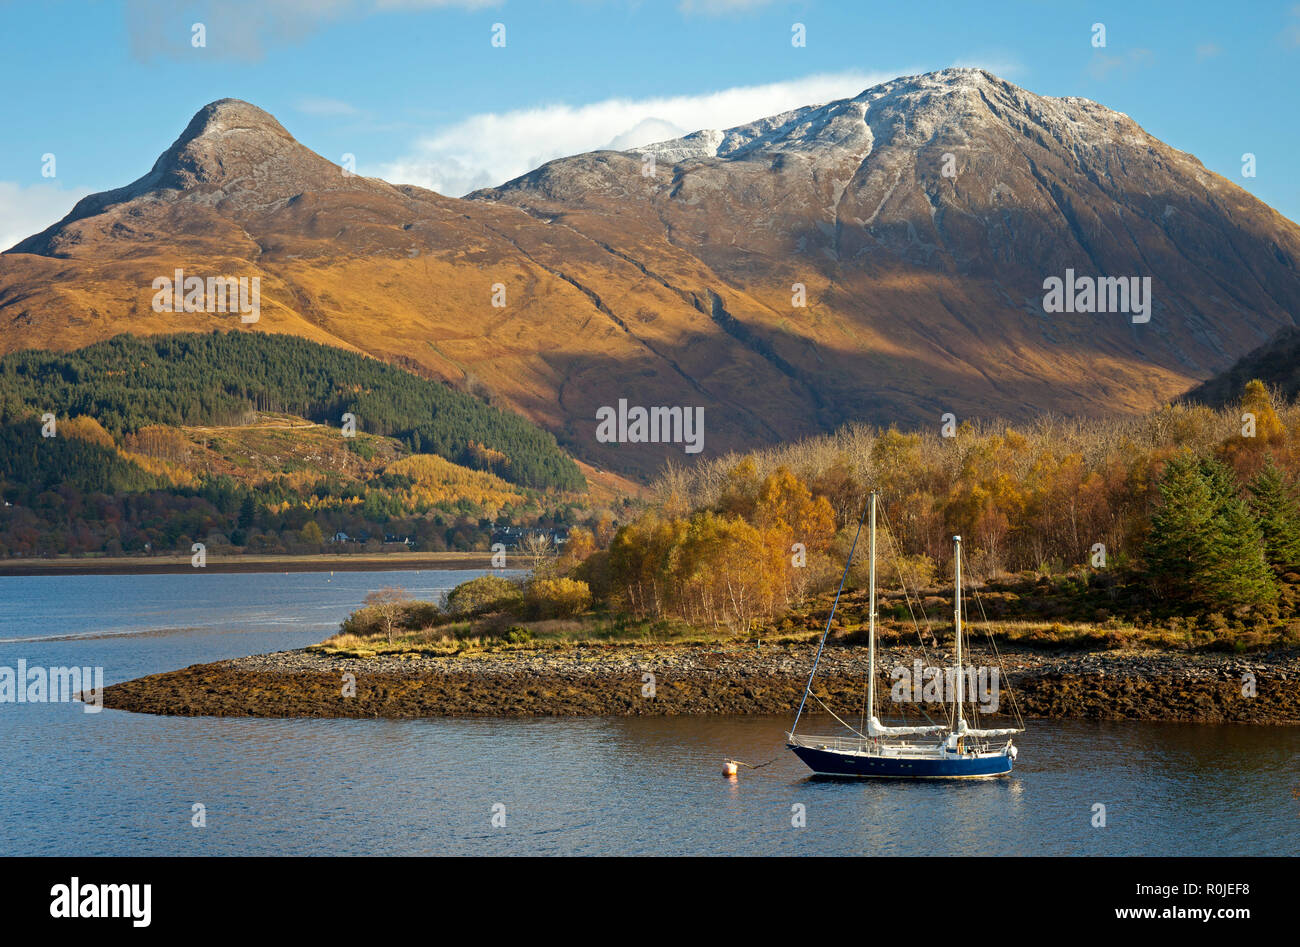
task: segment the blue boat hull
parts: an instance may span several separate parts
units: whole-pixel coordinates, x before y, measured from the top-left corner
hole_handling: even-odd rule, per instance
[[[1000,776],[1011,773],[1013,762],[1009,755],[974,757],[954,757],[945,759],[903,758],[861,755],[789,744],[789,748],[817,774],[833,776],[891,778],[972,778]]]

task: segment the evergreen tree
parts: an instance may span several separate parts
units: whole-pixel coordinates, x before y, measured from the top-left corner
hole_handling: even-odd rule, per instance
[[[1229,608],[1242,605],[1268,605],[1277,602],[1278,587],[1264,555],[1263,538],[1259,526],[1245,503],[1237,495],[1223,500],[1216,514],[1217,536],[1213,544],[1213,552],[1203,576],[1207,604]]]
[[[1217,508],[1239,497],[1239,484],[1237,478],[1231,469],[1221,461],[1211,458],[1204,458],[1199,461],[1198,468],[1204,477],[1213,497],[1213,502]]]
[[[238,519],[238,525],[240,529],[245,531],[249,529],[254,525],[257,509],[256,504],[251,493],[245,495],[240,507]]]
[[[1149,572],[1166,593],[1185,598],[1188,602],[1207,608],[1227,608],[1249,605],[1267,606],[1277,601],[1278,589],[1264,556],[1262,534],[1249,509],[1237,494],[1235,477],[1224,465],[1210,459],[1199,462],[1185,456],[1169,462],[1160,485],[1161,504],[1152,517],[1152,528],[1145,552]]]
[[[1265,465],[1250,484],[1250,506],[1260,526],[1266,559],[1272,566],[1285,567],[1300,563],[1300,509],[1281,472],[1269,457]]]
[[[1191,592],[1196,586],[1205,563],[1210,560],[1213,544],[1214,496],[1205,476],[1196,463],[1189,458],[1176,458],[1167,465],[1159,486],[1160,504],[1152,516],[1151,529],[1144,553],[1149,574],[1167,591],[1184,590]]]

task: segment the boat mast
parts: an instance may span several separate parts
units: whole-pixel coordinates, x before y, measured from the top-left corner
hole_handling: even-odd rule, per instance
[[[865,508],[860,518],[836,595],[822,636],[820,640],[812,668],[793,724],[789,734],[792,739],[807,701],[825,644],[830,632],[837,607],[850,570],[857,544],[860,538],[861,530],[867,516],[867,509]]]
[[[867,715],[869,719],[874,719],[874,696],[876,680],[876,519],[877,493],[873,490],[870,495],[870,533],[869,600],[869,669]]]
[[[954,562],[955,584],[954,609],[956,674],[956,710],[957,730],[960,731],[963,720],[964,684],[962,669],[962,618],[961,595],[961,536],[954,536]]]

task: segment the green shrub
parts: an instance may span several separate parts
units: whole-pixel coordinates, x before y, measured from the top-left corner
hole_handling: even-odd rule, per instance
[[[375,456],[375,450],[373,445],[368,441],[350,438],[346,442],[346,446],[349,451],[361,457],[366,460],[372,460]]]
[[[401,622],[402,626],[414,630],[424,629],[438,625],[445,621],[447,617],[437,603],[424,601],[414,601],[407,606]]]
[[[505,578],[489,574],[461,583],[449,592],[447,598],[447,611],[456,616],[470,616],[496,611],[513,611],[522,604],[522,595],[519,586]]]

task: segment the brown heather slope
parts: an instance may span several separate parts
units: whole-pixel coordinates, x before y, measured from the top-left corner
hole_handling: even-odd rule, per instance
[[[1179,392],[1174,379],[1203,377],[1256,345],[1300,313],[1300,228],[1194,160],[1151,137],[1129,118],[1083,99],[1042,98],[979,70],[953,70],[885,83],[853,99],[799,110],[724,132],[703,132],[643,149],[659,159],[656,178],[644,179],[640,154],[598,153],[560,159],[496,189],[469,195],[515,205],[589,235],[671,279],[670,253],[685,250],[760,305],[728,298],[717,321],[753,349],[767,349],[789,376],[815,383],[821,404],[884,423],[899,418],[934,422],[941,413],[1023,416],[1039,408],[1092,415],[1144,409]],[[1044,314],[1042,281],[1070,267],[1079,275],[1152,276],[1155,305],[1150,324],[1134,325],[1123,315]],[[808,286],[809,309],[791,309],[790,288],[795,281]],[[945,155],[952,155],[956,177],[943,177]]]
[[[643,178],[641,154],[598,152],[555,161],[513,182],[460,200],[351,175],[297,143],[272,117],[247,103],[225,99],[203,108],[149,174],[125,188],[84,199],[65,220],[0,256],[0,349],[72,348],[125,331],[145,333],[240,327],[237,316],[152,313],[152,280],[182,266],[191,275],[261,275],[263,317],[251,330],[292,333],[357,349],[492,396],[551,429],[575,454],[606,470],[644,474],[683,454],[679,446],[596,444],[594,414],[600,405],[704,405],[707,454],[793,438],[852,420],[937,424],[940,413],[1024,417],[1034,413],[1099,414],[1145,410],[1226,367],[1300,312],[1300,229],[1245,192],[1143,132],[1131,119],[1085,100],[1041,98],[978,70],[947,70],[879,85],[852,99],[655,146],[657,175]],[[1081,275],[1152,276],[1156,303],[1150,324],[1133,326],[1124,315],[1043,314],[1042,281],[1070,266]],[[807,284],[809,307],[790,307],[793,282]],[[495,282],[507,286],[507,308],[490,306]],[[958,175],[942,177],[943,154],[954,154]]]

